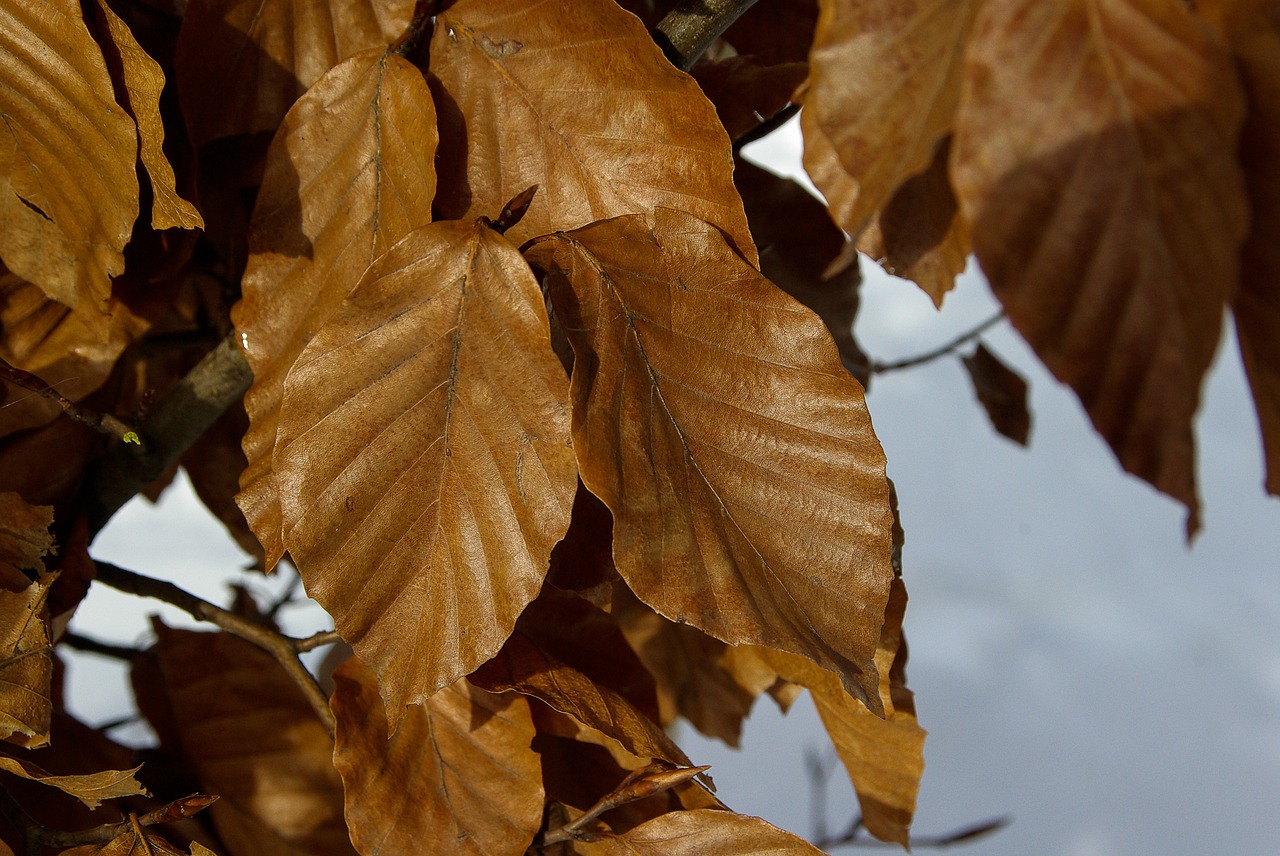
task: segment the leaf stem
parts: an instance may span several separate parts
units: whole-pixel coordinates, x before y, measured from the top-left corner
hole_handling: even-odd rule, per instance
[[[687,73],[716,38],[720,35],[754,4],[757,0],[682,0],[656,26],[655,39],[673,64]]]
[[[112,414],[96,412],[82,407],[64,396],[38,376],[19,368],[0,358],[0,378],[32,392],[57,404],[67,416],[99,432],[126,443],[141,444],[138,432]]]
[[[210,622],[227,632],[249,641],[273,656],[302,691],[316,714],[332,736],[335,729],[335,721],[327,699],[316,680],[298,658],[300,653],[338,639],[335,633],[327,631],[302,639],[289,637],[202,599],[169,582],[148,577],[102,561],[96,561],[97,581],[123,592],[158,599],[181,609],[197,619]]]
[[[889,362],[872,361],[868,369],[872,375],[876,375],[912,367],[925,363],[949,354],[980,335],[1000,321],[1006,316],[1002,310],[975,327],[943,345],[921,354],[905,359]]]

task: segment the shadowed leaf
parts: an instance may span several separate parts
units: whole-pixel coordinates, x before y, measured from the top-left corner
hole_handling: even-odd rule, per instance
[[[56,788],[78,799],[89,809],[97,809],[103,800],[135,795],[150,796],[134,778],[141,766],[122,771],[110,770],[88,775],[55,775],[47,772],[35,764],[12,757],[0,756],[0,770]]]
[[[798,62],[775,65],[764,65],[749,57],[735,56],[720,60],[700,63],[690,71],[714,107],[731,140],[736,141],[774,116],[790,102],[792,93],[807,77],[807,65]]]
[[[151,827],[127,827],[110,842],[104,845],[84,845],[62,851],[61,856],[218,856],[212,851],[194,840],[190,845],[190,849],[185,851],[171,844],[163,838]]]
[[[1243,104],[1231,59],[1210,28],[1177,0],[1083,0],[1046,4],[1023,0],[989,0],[981,11],[969,53],[966,86],[952,150],[953,176],[978,259],[1012,322],[1052,372],[1075,389],[1100,434],[1109,442],[1124,467],[1187,506],[1187,535],[1199,528],[1191,420],[1198,406],[1200,387],[1220,335],[1222,307],[1235,290],[1248,211],[1235,151]]]
[[[51,692],[52,664],[46,599],[57,574],[44,574],[43,557],[54,549],[49,530],[53,517],[53,508],[30,505],[15,493],[0,493],[0,738],[27,748],[39,747],[48,744],[52,709]],[[38,573],[39,577],[33,582],[24,571]]]
[[[290,111],[271,146],[248,237],[250,254],[243,281],[243,298],[231,312],[245,355],[254,373],[254,385],[244,399],[251,426],[243,441],[249,465],[241,477],[240,505],[266,551],[268,569],[283,555],[279,500],[272,468],[284,380],[298,354],[376,258],[411,230],[428,222],[434,186],[435,121],[429,93],[421,73],[404,59],[373,49],[348,60],[324,76]]]
[[[105,338],[107,322],[104,305],[111,291],[111,277],[124,271],[123,249],[139,211],[139,188],[135,170],[137,147],[135,124],[116,102],[102,54],[84,26],[79,3],[72,0],[47,0],[39,3],[5,3],[0,9],[0,110],[0,255],[9,270],[40,287],[48,296],[78,311],[99,338]]]
[[[54,541],[49,529],[54,517],[52,507],[31,505],[15,492],[0,493],[0,585],[15,592],[25,588],[31,579],[22,571],[32,571],[42,575],[45,569],[44,557],[54,550]]]
[[[651,220],[633,215],[534,241],[527,256],[548,273],[548,288],[575,353],[572,384],[574,446],[584,484],[610,507],[614,518],[614,558],[619,572],[639,598],[670,619],[689,623],[730,644],[752,643],[798,652],[839,671],[851,692],[876,693],[874,654],[890,575],[887,492],[883,453],[869,423],[861,388],[844,369],[823,323],[735,255],[713,227],[682,212],[660,209]],[[796,525],[778,526],[779,519],[800,520]]]
[[[963,357],[962,362],[973,384],[976,394],[997,432],[1022,446],[1027,446],[1031,425],[1031,416],[1027,403],[1027,383],[1019,374],[1005,364],[980,342],[972,355]]]
[[[312,596],[332,613],[337,629],[379,677],[393,729],[405,705],[425,699],[494,656],[542,585],[552,548],[567,530],[576,482],[564,370],[550,349],[547,317],[538,284],[520,254],[505,238],[479,222],[451,221],[420,228],[379,259],[298,359],[286,384],[276,462],[289,548]]]
[[[768,65],[807,62],[819,11],[817,0],[758,0],[724,32],[723,38],[733,46],[738,54],[754,58],[757,62]]]
[[[527,700],[515,693],[495,694],[471,687],[464,679],[407,710],[398,729],[391,735],[374,673],[352,657],[334,673],[335,690],[331,703],[338,725],[334,764],[343,778],[346,795],[346,815],[354,845],[365,856],[418,856],[425,853],[520,855],[528,847],[541,823],[544,799],[538,756],[529,746],[535,734]]]
[[[715,112],[692,79],[673,68],[637,19],[623,12],[612,0],[580,0],[569,15],[559,3],[512,4],[501,0],[461,0],[438,18],[431,49],[431,67],[441,120],[440,196],[436,208],[441,219],[495,215],[512,196],[535,182],[541,188],[523,221],[508,235],[516,245],[532,237],[623,214],[644,213],[664,205],[683,208],[725,230],[741,252],[754,261],[754,249],[740,201],[732,185],[732,157],[729,142]]]

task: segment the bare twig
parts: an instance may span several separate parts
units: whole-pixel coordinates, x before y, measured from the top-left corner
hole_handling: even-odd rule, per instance
[[[656,25],[655,39],[673,64],[684,71],[688,72],[716,38],[754,4],[757,0],[683,0]]]
[[[82,845],[108,843],[129,828],[135,829],[141,838],[141,827],[176,822],[195,815],[216,801],[218,797],[197,793],[171,802],[141,816],[131,814],[124,821],[109,823],[83,830],[54,830],[46,828],[30,816],[5,789],[0,788],[0,812],[23,836],[25,853],[38,856],[45,847],[64,848]]]
[[[141,441],[137,432],[123,421],[108,413],[101,413],[84,408],[64,396],[38,376],[17,367],[0,358],[0,378],[32,392],[57,404],[67,416],[99,432],[117,439],[125,443],[140,445]]]
[[[113,644],[81,635],[72,631],[66,631],[58,641],[73,649],[88,653],[93,653],[110,658],[130,662],[143,651],[127,646]]]
[[[876,375],[913,367],[950,354],[960,347],[978,337],[1005,317],[1003,309],[978,325],[947,343],[922,354],[900,360],[889,362],[873,361],[869,367],[870,373]]]
[[[417,0],[410,23],[404,32],[389,46],[388,51],[401,57],[406,57],[414,51],[420,43],[424,35],[429,32],[432,18],[441,4],[436,0]]]
[[[158,599],[176,606],[196,618],[216,625],[225,631],[253,643],[273,656],[300,688],[332,737],[336,724],[326,697],[315,679],[298,658],[299,653],[337,639],[330,638],[331,630],[302,639],[291,638],[204,600],[168,582],[141,575],[105,562],[96,562],[97,580],[108,586],[127,593]]]
[[[1006,815],[965,826],[944,834],[929,836],[911,836],[910,841],[912,848],[935,848],[939,849],[969,842],[996,832],[1008,825],[1012,819]],[[856,817],[846,833],[834,838],[814,842],[816,847],[826,850],[842,846],[869,848],[902,849],[899,844],[876,839],[859,837],[860,832],[863,828],[862,817]]]
[[[669,769],[650,766],[632,772],[608,794],[603,797],[584,814],[576,819],[544,834],[540,843],[543,847],[575,839],[588,840],[599,836],[586,828],[601,815],[613,809],[657,794],[690,780],[707,770],[708,766]]]

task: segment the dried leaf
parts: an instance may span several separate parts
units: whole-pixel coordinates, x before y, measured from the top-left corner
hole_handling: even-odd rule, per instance
[[[151,225],[153,229],[181,228],[186,229],[203,228],[203,219],[192,204],[178,195],[173,168],[163,150],[165,131],[159,103],[165,80],[162,68],[138,43],[128,26],[110,7],[105,0],[97,0],[97,8],[102,16],[109,39],[119,59],[128,106],[137,124],[140,159],[149,176],[153,196]]]
[[[593,843],[574,842],[575,853],[585,856],[757,856],[785,856],[790,853],[799,856],[819,856],[822,852],[809,843],[758,818],[727,811],[701,809],[692,811],[672,811],[619,835],[607,836]]]
[[[139,211],[139,189],[135,169],[137,143],[134,122],[115,102],[112,85],[101,52],[86,29],[76,0],[49,0],[37,4],[7,3],[0,7],[0,76],[7,84],[0,88],[0,110],[5,127],[0,136],[0,256],[11,271],[41,288],[48,296],[78,311],[90,328],[105,339],[107,322],[104,306],[111,291],[111,277],[124,271],[123,249]]]
[[[171,725],[179,746],[167,747],[189,763],[204,790],[221,797],[208,811],[221,839],[232,852],[279,856],[340,856],[353,853],[343,817],[342,783],[332,764],[333,741],[300,690],[272,656],[242,639],[223,633],[206,633],[172,629],[156,621],[156,654],[163,681],[161,688],[173,713]]]
[[[1258,413],[1266,456],[1266,489],[1273,494],[1280,494],[1280,239],[1280,116],[1280,6],[1273,0],[1203,0],[1195,6],[1225,33],[1235,51],[1249,109],[1242,131],[1240,153],[1252,216],[1251,230],[1241,253],[1241,287],[1233,307],[1242,357]]]
[[[806,107],[857,189],[836,220],[849,235],[858,236],[872,215],[886,205],[897,188],[910,177],[924,170],[933,158],[935,144],[952,126],[961,86],[964,48],[979,3],[975,0],[870,0],[856,4],[822,0],[810,61],[810,77],[804,98]],[[814,177],[819,188],[830,199],[827,188]],[[812,126],[802,128],[807,137]]]
[[[335,690],[331,703],[338,724],[334,763],[343,778],[346,795],[346,815],[354,845],[363,855],[414,856],[425,853],[523,854],[541,825],[544,799],[538,757],[529,746],[535,734],[527,700],[515,694],[494,695],[470,686],[464,679],[406,711],[399,728],[391,735],[374,674],[354,657],[334,672]]]
[[[498,0],[461,0],[438,18],[431,47],[431,69],[441,122],[440,193],[436,209],[441,219],[496,215],[509,198],[533,183],[541,188],[524,220],[507,234],[517,245],[529,238],[619,215],[648,212],[659,206],[681,207],[716,224],[753,263],[754,249],[741,204],[732,184],[732,157],[729,142],[713,108],[692,79],[671,67],[640,22],[609,0],[580,0],[569,15],[558,3],[512,4]]]
[[[1027,403],[1027,383],[1019,374],[1005,364],[980,342],[972,355],[963,357],[962,361],[974,386],[976,394],[997,432],[1022,446],[1027,446],[1031,424],[1031,417]]]
[[[164,839],[152,827],[136,827],[130,826],[121,831],[112,841],[104,845],[88,844],[62,851],[61,856],[218,856],[214,852],[195,841],[191,842],[190,848],[186,853]]]
[[[53,507],[29,505],[18,493],[0,493],[0,587],[11,592],[19,592],[26,588],[31,578],[22,571],[32,571],[41,576],[45,570],[43,557],[54,551],[54,540],[49,530],[53,520]]]
[[[272,467],[284,380],[298,354],[376,258],[411,230],[428,222],[434,186],[435,120],[428,90],[420,71],[400,57],[373,49],[348,60],[324,76],[289,112],[269,151],[249,235],[250,256],[243,280],[243,297],[231,314],[255,381],[244,402],[252,424],[243,441],[249,465],[242,475],[239,503],[266,552],[268,569],[283,553],[279,500]]]
[[[807,62],[819,13],[817,0],[758,0],[723,34],[723,38],[735,48],[738,54],[752,57],[761,64],[772,65]]]
[[[312,596],[332,614],[339,632],[378,674],[394,729],[406,704],[424,700],[494,656],[542,585],[552,548],[566,531],[577,481],[570,435],[566,377],[550,346],[543,296],[528,266],[510,242],[480,222],[439,222],[416,231],[378,260],[300,356],[286,382],[276,460],[288,547]]]
[[[48,744],[52,705],[51,697],[52,657],[48,624],[47,594],[57,575],[45,575],[21,589],[8,588],[17,581],[6,567],[5,589],[0,590],[0,738],[27,748],[39,747]],[[35,530],[24,526],[19,543],[23,545],[22,561],[31,561],[32,549],[40,549],[40,537]],[[11,540],[5,550],[9,553],[16,544]]]
[[[736,141],[763,124],[788,105],[792,94],[807,77],[807,64],[797,62],[767,66],[751,57],[735,56],[719,60],[699,63],[690,72],[713,105],[731,140]]]
[[[658,759],[679,767],[691,766],[692,762],[658,725],[640,713],[621,696],[543,652],[522,633],[514,633],[497,657],[477,669],[470,679],[473,684],[493,692],[514,691],[534,697],[585,726],[596,730],[617,741],[631,754],[641,759]]]
[[[0,755],[0,770],[56,788],[77,798],[89,809],[97,809],[103,800],[136,795],[149,796],[149,793],[133,778],[142,765],[123,771],[110,770],[88,775],[56,775],[48,773],[37,765],[16,758]]]
[[[990,0],[982,8],[969,52],[964,98],[952,150],[953,177],[979,261],[1009,317],[1051,371],[1076,390],[1100,434],[1108,440],[1123,466],[1188,507],[1188,536],[1199,527],[1192,426],[1202,380],[1216,350],[1224,302],[1233,296],[1239,268],[1237,255],[1247,226],[1246,200],[1234,150],[1244,108],[1231,58],[1210,28],[1179,0],[1084,0],[1050,4],[1019,0]]]
[[[574,446],[584,484],[610,507],[614,517],[614,556],[619,572],[641,599],[671,620],[689,623],[730,644],[761,644],[803,654],[840,671],[850,691],[876,694],[873,656],[890,577],[889,515],[883,453],[870,425],[860,386],[845,372],[822,322],[735,256],[715,228],[682,212],[660,209],[650,222],[639,216],[623,217],[534,242],[527,255],[548,273],[548,288],[573,347]],[[779,519],[795,519],[796,509],[805,509],[801,525],[778,526]]]
[[[254,558],[255,566],[261,568],[265,561],[263,550],[235,499],[239,486],[239,477],[246,467],[246,460],[241,444],[248,425],[247,416],[242,406],[238,403],[231,406],[190,448],[181,459],[182,466],[187,472],[195,492],[205,506],[224,526],[242,550]]]
[[[180,98],[193,142],[199,147],[223,136],[274,131],[295,101],[340,62],[370,49],[384,48],[399,36],[410,20],[415,0],[188,0],[175,58]]]
[[[904,181],[885,206],[872,220],[859,238],[858,249],[880,263],[889,274],[912,280],[922,288],[940,309],[946,293],[954,287],[956,276],[966,268],[969,251],[969,230],[951,186],[948,169],[951,136],[946,136],[939,143],[928,169]]]

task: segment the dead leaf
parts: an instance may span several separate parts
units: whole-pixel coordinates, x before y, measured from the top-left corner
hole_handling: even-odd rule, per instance
[[[440,194],[436,204],[439,219],[496,215],[509,198],[533,183],[541,188],[523,221],[507,235],[517,245],[529,238],[623,214],[642,213],[664,205],[683,208],[717,225],[754,264],[755,253],[741,203],[732,184],[732,156],[729,141],[712,107],[693,80],[670,65],[639,21],[609,0],[580,0],[569,15],[557,3],[513,4],[491,0],[461,0],[437,18],[430,63],[441,126]]]
[[[18,589],[26,577],[8,561],[13,558],[18,569],[39,561],[39,554],[47,543],[38,526],[22,523],[19,530],[0,535],[6,561],[0,568],[4,575],[4,588],[0,590],[0,738],[27,748],[34,748],[48,744],[52,705],[51,697],[52,657],[48,624],[49,615],[46,601],[49,589],[57,578],[57,574],[45,574]],[[13,510],[11,498],[4,501],[6,514]],[[39,509],[29,509],[23,515],[40,514]]]
[[[429,92],[420,71],[405,60],[375,48],[350,59],[325,75],[289,112],[268,153],[266,171],[250,225],[249,260],[243,280],[243,299],[232,309],[232,319],[255,381],[244,401],[251,423],[243,442],[249,465],[241,477],[240,505],[265,550],[268,570],[283,554],[279,500],[272,467],[284,380],[295,359],[376,257],[417,226],[428,223],[434,187],[435,120]]]
[[[482,223],[440,222],[415,231],[376,262],[299,358],[285,384],[276,459],[287,541],[310,594],[330,612],[340,633],[378,674],[394,729],[406,704],[424,700],[498,653],[520,613],[541,588],[552,548],[567,530],[576,482],[565,373],[550,348],[543,295],[516,247]]]
[[[669,812],[619,835],[608,835],[595,842],[574,842],[574,852],[583,856],[758,856],[820,856],[822,852],[801,838],[777,828],[759,818],[727,811],[701,809]]]
[[[247,465],[241,442],[248,425],[247,415],[237,402],[225,411],[218,421],[196,440],[181,459],[182,466],[187,472],[195,492],[205,506],[223,525],[242,550],[254,559],[255,567],[263,568],[265,560],[263,550],[235,499],[239,486],[239,477]]]
[[[76,310],[101,339],[106,336],[105,304],[111,292],[111,277],[124,271],[123,249],[139,211],[139,188],[135,170],[137,147],[135,124],[115,102],[112,85],[101,52],[82,21],[80,4],[72,0],[49,0],[37,4],[9,3],[0,8],[0,76],[7,84],[0,88],[0,114],[5,128],[0,133],[0,258],[13,273],[39,287],[47,296]]]
[[[109,770],[87,775],[55,775],[47,772],[35,764],[12,757],[0,755],[0,770],[56,788],[79,799],[89,809],[97,809],[103,800],[135,795],[146,796],[150,794],[133,778],[142,765],[122,771]]]
[[[766,66],[751,57],[735,56],[719,60],[699,63],[690,72],[714,107],[731,140],[736,141],[762,125],[788,105],[792,94],[807,76],[807,65],[800,62]]]
[[[54,516],[52,507],[31,505],[15,492],[0,493],[0,587],[11,592],[21,592],[30,582],[30,577],[22,571],[31,571],[42,576],[45,570],[44,557],[54,551],[54,540],[49,530]]]
[[[672,620],[689,623],[730,644],[760,644],[801,653],[840,671],[850,691],[874,695],[877,682],[873,657],[890,576],[887,491],[883,453],[871,427],[860,386],[847,374],[821,321],[736,257],[715,228],[684,213],[661,208],[651,219],[633,215],[535,241],[526,255],[548,273],[547,285],[575,352],[572,383],[574,446],[584,484],[610,507],[614,517],[614,558],[620,573],[639,598]],[[778,519],[793,519],[797,509],[804,509],[802,524],[779,527]]]
[[[753,57],[757,62],[767,65],[807,62],[819,13],[817,0],[758,0],[724,32],[723,38],[733,46],[738,54]]]
[[[822,0],[810,60],[810,77],[804,103],[846,172],[858,186],[836,222],[856,239],[872,216],[888,203],[896,189],[908,178],[923,171],[931,162],[936,142],[951,129],[960,92],[965,44],[979,3],[973,0],[872,0],[856,3]],[[814,180],[829,200],[826,186]],[[813,124],[801,128],[808,135]]]
[[[965,90],[951,157],[956,192],[972,231],[974,251],[1010,319],[1054,374],[1075,389],[1100,434],[1109,442],[1124,467],[1188,507],[1188,537],[1199,527],[1192,426],[1203,378],[1217,348],[1223,304],[1234,295],[1248,214],[1235,145],[1244,110],[1234,65],[1213,31],[1178,0],[1086,0],[1049,4],[1021,0],[989,0],[980,13],[968,57]]]
[[[1031,416],[1027,403],[1027,383],[1019,374],[1005,364],[980,342],[972,355],[963,357],[962,362],[972,382],[977,396],[997,432],[1022,446],[1027,446],[1031,424]]]
[[[172,719],[160,732],[179,743],[168,748],[189,763],[204,790],[221,798],[208,810],[220,837],[230,851],[265,856],[342,856],[353,853],[343,818],[342,783],[332,764],[333,741],[300,690],[272,656],[242,639],[223,633],[207,633],[172,629],[155,620],[156,654],[163,681],[161,688],[173,713]]]
[[[643,715],[621,696],[548,655],[518,631],[511,636],[497,657],[477,669],[470,679],[473,684],[493,692],[514,691],[537,698],[552,708],[617,741],[631,754],[641,759],[658,759],[679,767],[693,766],[688,757],[656,723]]]
[[[361,52],[386,47],[402,33],[410,19],[415,0],[187,0],[175,58],[179,94],[193,142],[198,148],[220,137],[274,131],[295,101],[335,66]]]
[[[158,63],[147,54],[134,37],[128,26],[110,7],[105,0],[97,0],[97,7],[105,24],[105,29],[120,65],[128,107],[136,122],[138,135],[140,159],[149,176],[153,196],[151,227],[158,230],[172,228],[190,229],[203,228],[203,219],[192,204],[177,194],[174,170],[163,150],[165,130],[160,111],[160,96],[165,83],[164,73]]]
[[[88,844],[62,851],[61,856],[218,856],[214,852],[195,841],[191,842],[189,850],[185,852],[165,840],[151,827],[139,827],[125,827],[111,842],[104,845]]]
[[[346,795],[346,815],[354,845],[363,854],[418,856],[424,853],[523,854],[541,825],[544,799],[538,757],[529,746],[535,734],[527,700],[514,693],[492,694],[469,685],[465,679],[407,710],[396,732],[388,734],[386,715],[373,672],[353,657],[335,671],[335,690],[331,703],[338,725],[334,764],[343,778]]]
[[[1266,455],[1266,489],[1273,494],[1280,494],[1280,239],[1280,115],[1280,6],[1273,0],[1202,0],[1195,7],[1225,33],[1234,48],[1248,106],[1239,149],[1252,216],[1251,228],[1241,253],[1241,287],[1233,307],[1240,348],[1259,418]]]

